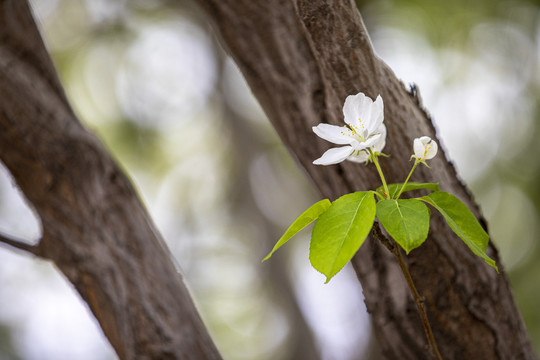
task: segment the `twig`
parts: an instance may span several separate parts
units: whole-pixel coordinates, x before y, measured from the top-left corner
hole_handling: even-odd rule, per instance
[[[381,242],[384,245],[395,255],[413,296],[419,314],[425,331],[426,336],[430,345],[431,349],[437,360],[443,360],[435,340],[425,309],[423,300],[417,290],[402,256],[400,248],[394,239],[389,240],[380,230],[379,226],[374,226],[374,234]]]
[[[393,253],[394,251],[394,245],[382,232],[379,225],[375,224],[372,229],[372,231],[374,235],[384,246],[388,248],[389,251]]]
[[[38,248],[38,246],[32,245],[25,242],[21,240],[10,237],[6,235],[0,233],[0,244],[6,244],[14,248],[28,252],[36,256],[40,256]]]

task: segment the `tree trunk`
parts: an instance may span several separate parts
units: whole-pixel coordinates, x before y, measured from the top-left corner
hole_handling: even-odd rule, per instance
[[[385,101],[385,121],[388,131],[385,153],[391,154],[390,158],[381,159],[382,167],[390,182],[402,182],[410,169],[409,157],[412,153],[412,139],[424,135],[435,138],[434,128],[414,87],[408,92],[387,66],[375,56],[368,35],[353,1],[295,0],[253,1],[249,0],[197,0],[211,18],[223,43],[237,63],[273,125],[290,152],[313,180],[323,196],[332,199],[353,191],[373,189],[380,184],[375,168],[347,162],[327,167],[311,165],[329,145],[312,134],[311,127],[321,123],[342,124],[341,107],[346,96],[361,91],[374,99],[379,93]],[[498,262],[500,275],[477,257],[454,235],[441,216],[433,214],[427,243],[406,257],[414,280],[425,301],[436,340],[444,359],[536,359],[522,320],[514,302],[502,265]],[[353,259],[353,264],[364,291],[367,307],[372,316],[375,331],[385,357],[389,359],[429,359],[423,329],[412,298],[394,257],[374,239],[369,239]],[[442,189],[458,196],[470,207],[481,222],[485,223],[472,197],[456,175],[453,165],[441,154],[430,162],[431,170],[422,167],[415,172],[415,181],[439,181]],[[491,244],[487,254],[498,261],[496,250]]]
[[[43,234],[38,245],[31,246],[2,235],[1,241],[52,261],[77,289],[99,321],[103,330],[121,359],[220,359],[219,355],[205,328],[160,236],[131,185],[99,141],[82,126],[70,108],[26,2],[18,0],[2,0],[0,6],[0,157],[41,219]]]

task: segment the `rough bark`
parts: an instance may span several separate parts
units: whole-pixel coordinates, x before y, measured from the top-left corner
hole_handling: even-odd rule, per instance
[[[2,0],[0,6],[0,157],[39,216],[42,224],[43,234],[38,246],[29,246],[4,236],[1,241],[52,261],[75,287],[97,318],[103,330],[121,359],[220,359],[219,355],[205,328],[160,236],[130,183],[98,140],[80,124],[69,105],[26,2],[18,0]]]
[[[389,182],[403,181],[410,168],[409,157],[412,152],[412,139],[424,135],[435,137],[435,130],[414,87],[409,93],[385,63],[375,56],[368,35],[353,1],[307,0],[277,0],[264,2],[248,0],[197,0],[212,20],[219,37],[239,66],[254,93],[285,144],[324,196],[333,199],[352,191],[376,188],[380,184],[375,169],[347,162],[327,167],[318,167],[310,163],[330,145],[312,135],[311,127],[321,122],[340,124],[342,120],[341,107],[346,96],[361,91],[374,98],[380,93],[385,103],[385,120],[388,130],[386,152],[392,157],[380,160]],[[420,292],[424,296],[436,340],[445,359],[534,359],[535,355],[520,315],[515,305],[503,267],[499,262],[500,275],[474,255],[451,231],[440,216],[434,214],[427,243],[407,256],[410,270]],[[364,291],[367,307],[372,316],[375,331],[385,357],[389,359],[428,359],[425,336],[413,301],[396,262],[388,250],[371,238],[363,246],[352,261]],[[431,170],[421,167],[414,175],[415,181],[439,181],[442,189],[460,197],[484,223],[475,201],[457,176],[453,166],[441,152],[430,164]],[[490,244],[487,254],[498,261],[496,249]]]

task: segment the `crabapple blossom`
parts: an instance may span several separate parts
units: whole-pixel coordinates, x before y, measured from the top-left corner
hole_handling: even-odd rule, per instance
[[[386,144],[386,128],[383,123],[384,115],[384,107],[382,98],[379,95],[375,101],[360,92],[355,95],[351,95],[346,98],[343,110],[345,126],[338,126],[322,123],[312,128],[315,134],[324,139],[335,144],[346,146],[332,148],[326,151],[320,158],[316,159],[313,163],[317,165],[329,165],[338,163],[347,160],[362,163],[367,161],[370,157],[372,153],[380,153]]]

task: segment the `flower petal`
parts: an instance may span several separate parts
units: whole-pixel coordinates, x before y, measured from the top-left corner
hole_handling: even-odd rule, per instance
[[[369,156],[369,152],[366,150],[362,150],[360,151],[356,151],[347,158],[348,162],[349,161],[360,163],[364,163],[368,160]]]
[[[366,119],[368,127],[368,131],[370,134],[377,131],[382,124],[384,119],[384,104],[382,99],[379,94],[374,103],[372,104],[371,109],[370,120]]]
[[[349,130],[345,127],[343,127],[322,123],[312,128],[313,132],[320,137],[335,144],[350,144],[353,140],[349,135]]]
[[[416,138],[413,143],[414,155],[417,159],[422,159],[424,156],[424,147],[422,143],[422,139],[420,138]]]
[[[431,138],[429,143],[426,143],[427,148],[426,153],[426,160],[431,159],[436,156],[438,149],[438,144],[433,140]]]
[[[352,153],[353,149],[351,146],[344,146],[346,147],[332,148],[328,150],[319,158],[314,161],[313,160],[313,164],[320,165],[329,165],[338,163],[344,160]]]
[[[344,119],[346,123],[353,127],[360,128],[360,123],[359,119],[361,119],[365,122],[364,117],[367,108],[369,111],[371,106],[373,102],[370,98],[366,96],[361,92],[355,95],[350,95],[346,98],[343,109]]]
[[[346,99],[343,108],[344,121],[350,126],[355,126],[356,124],[356,115],[354,103],[355,97],[354,95],[348,95]]]
[[[380,139],[381,138],[381,134],[375,134],[371,136],[365,141],[357,144],[356,147],[354,144],[353,146],[355,150],[362,150],[364,149],[373,147]]]
[[[384,119],[384,106],[383,101],[380,95],[377,98],[375,102],[361,92],[355,95],[351,95],[346,98],[343,110],[345,121],[348,124],[363,136],[367,137],[375,132],[381,125]]]
[[[377,130],[376,132],[380,134],[380,136],[372,147],[373,152],[382,152],[383,148],[385,147],[386,141],[386,136],[387,132],[386,128],[384,124],[381,124]]]

